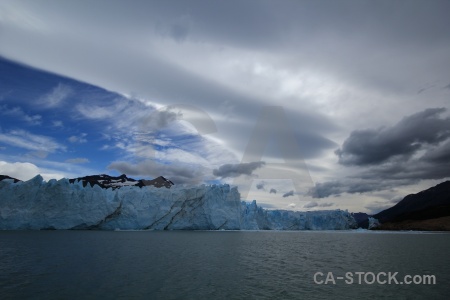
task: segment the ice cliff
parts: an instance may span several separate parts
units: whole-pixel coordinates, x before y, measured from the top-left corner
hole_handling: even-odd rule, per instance
[[[239,193],[236,188],[224,185],[161,188],[146,186],[141,188],[133,186],[124,186],[119,189],[103,188],[97,185],[84,187],[81,181],[70,183],[68,179],[44,181],[39,175],[28,181],[16,183],[12,180],[6,179],[0,182],[0,229],[102,229],[106,230],[123,229],[188,230],[263,230],[267,229],[282,230],[331,230],[356,228],[356,222],[350,213],[341,210],[309,212],[300,212],[277,210],[265,210],[257,206],[256,202],[249,203],[241,202]]]

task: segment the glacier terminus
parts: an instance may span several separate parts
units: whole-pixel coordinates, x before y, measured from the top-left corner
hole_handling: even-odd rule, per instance
[[[350,213],[342,210],[314,211],[305,212],[284,210],[267,210],[259,207],[255,201],[248,203],[241,200],[237,188],[227,185],[173,186],[169,188],[150,186],[122,186],[116,189],[110,188],[103,188],[98,185],[83,184],[81,180],[71,181],[65,179],[45,181],[39,175],[27,181],[14,182],[11,178],[0,181],[0,230],[86,229],[113,230],[342,230],[356,228],[356,221]]]

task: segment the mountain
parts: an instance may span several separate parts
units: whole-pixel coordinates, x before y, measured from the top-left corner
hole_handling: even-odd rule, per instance
[[[446,181],[433,187],[415,194],[408,195],[402,200],[394,206],[379,213],[373,216],[382,223],[379,229],[410,230],[450,230],[450,181]]]
[[[20,181],[21,180],[5,175],[0,175],[0,181],[2,181],[6,179],[12,180],[15,184],[16,183]]]
[[[360,212],[356,213],[351,213],[351,214],[354,218],[358,225],[358,227],[365,228],[367,229],[369,224],[368,220],[369,216],[368,214]]]
[[[124,174],[116,177],[104,174],[99,175],[93,175],[70,179],[69,180],[70,184],[80,180],[85,188],[89,184],[92,188],[95,184],[103,188],[110,188],[114,189],[119,188],[125,186],[135,186],[140,187],[147,186],[164,187],[169,188],[175,184],[161,175],[159,177],[152,180],[146,180],[142,179],[138,180],[128,177]]]
[[[255,200],[251,203],[242,202],[238,190],[227,185],[195,186],[188,187],[175,185],[170,188],[158,188],[154,185],[139,187],[132,184],[136,182],[125,176],[113,177],[97,176],[88,176],[83,180],[71,180],[67,179],[44,181],[39,175],[30,180],[14,183],[12,179],[0,181],[0,230],[83,229],[113,230],[117,229],[130,230],[295,230],[335,230],[356,228],[356,221],[347,211],[340,210],[305,212],[278,210],[265,210],[258,206]],[[120,185],[120,188],[101,188],[113,185]],[[157,182],[167,184],[163,177]]]
[[[164,187],[169,188],[175,184],[172,181],[162,176],[156,178],[151,180],[140,179],[138,180],[128,177],[124,174],[116,177],[104,174],[98,175],[92,175],[70,179],[69,178],[69,182],[73,184],[78,181],[83,183],[82,184],[84,188],[89,184],[92,188],[95,184],[104,189],[110,188],[115,189],[125,186],[135,186],[139,187],[150,186],[154,186],[159,188]],[[5,175],[0,175],[0,181],[7,179],[11,179],[15,183],[21,180]]]
[[[117,177],[110,176],[105,174],[99,175],[92,175],[70,179],[69,180],[70,183],[74,183],[78,181],[82,182],[84,188],[89,184],[92,188],[95,184],[103,188],[111,188],[115,189],[124,186],[137,186],[139,182],[135,179],[129,178],[124,174]]]
[[[154,186],[159,188],[160,187],[164,187],[169,188],[175,184],[170,180],[162,176],[160,176],[152,180],[141,180],[139,181],[142,186]]]

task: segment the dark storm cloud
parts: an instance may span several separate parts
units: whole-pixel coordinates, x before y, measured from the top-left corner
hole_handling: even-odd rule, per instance
[[[294,196],[294,191],[292,190],[284,194],[283,195],[282,197],[285,198],[290,196]]]
[[[259,162],[242,163],[238,164],[226,164],[219,167],[219,169],[214,169],[213,171],[213,175],[223,178],[232,177],[237,177],[242,175],[246,175],[248,176],[252,175],[253,171],[261,167],[266,163],[261,161]]]
[[[333,195],[363,193],[384,190],[406,185],[417,184],[420,180],[431,179],[442,179],[450,177],[450,118],[440,116],[447,110],[444,108],[432,108],[406,117],[393,126],[376,129],[358,130],[352,132],[341,148],[336,151],[340,164],[364,167],[355,176],[333,181],[318,183],[307,193],[314,198],[325,198]]]
[[[264,190],[265,184],[264,182],[261,182],[257,184],[256,187],[258,190],[262,190],[260,189]]]
[[[307,194],[312,197],[315,198],[324,198],[328,197],[332,195],[338,195],[344,192],[345,190],[342,182],[336,181],[329,181],[331,182],[317,183],[316,183],[315,187],[309,190]]]
[[[312,201],[307,203],[302,207],[305,208],[313,208],[318,206],[318,203],[314,201]]]
[[[323,198],[344,194],[342,193],[357,194],[392,189],[401,186],[416,184],[423,180],[431,179],[432,180],[450,178],[450,138],[448,140],[437,145],[427,147],[423,155],[415,157],[397,157],[379,165],[374,165],[364,166],[364,169],[353,177],[346,177],[340,180],[317,183],[314,188],[310,189],[308,194],[314,198]]]
[[[321,183],[317,183],[314,187],[309,190],[307,194],[313,198],[326,198],[332,196],[338,196],[344,193],[353,194],[360,194],[369,192],[378,191],[394,188],[399,186],[412,184],[417,182],[417,179],[395,179],[386,180],[374,179],[365,179],[345,178],[340,180]]]
[[[450,163],[450,140],[437,147],[435,147],[426,152],[422,158],[422,160],[428,163],[442,164],[446,164]]]
[[[340,180],[317,183],[314,188],[310,189],[308,194],[314,198],[323,198],[340,195],[344,193],[355,194],[360,194],[369,192],[387,190],[408,185],[416,184],[423,180],[432,179],[436,180],[450,178],[450,140],[441,145],[432,148],[427,151],[421,157],[406,159],[399,159],[383,164],[376,166],[367,166],[354,177],[346,177]]]
[[[359,166],[380,164],[396,156],[402,156],[407,158],[425,146],[432,145],[436,145],[445,140],[450,136],[450,118],[440,118],[440,115],[447,109],[443,108],[432,108],[404,118],[394,126],[376,129],[354,130],[340,148],[335,152],[339,157],[339,163],[345,165],[359,165]]]
[[[319,203],[315,201],[313,201],[306,203],[303,207],[303,208],[307,208],[322,207],[330,207],[334,205],[334,203]]]
[[[360,178],[371,180],[407,180],[413,183],[425,179],[442,179],[450,177],[450,161],[448,158],[449,143],[447,142],[441,146],[428,150],[423,156],[405,161],[399,160],[378,166],[369,168],[360,174]]]

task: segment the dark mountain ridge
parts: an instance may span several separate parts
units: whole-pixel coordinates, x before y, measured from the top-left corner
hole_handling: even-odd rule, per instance
[[[90,184],[91,186],[98,185],[103,188],[111,188],[116,189],[125,186],[136,186],[140,187],[147,186],[164,187],[169,188],[174,185],[174,183],[162,176],[160,176],[152,180],[139,179],[139,180],[127,177],[125,174],[116,177],[103,174],[99,175],[93,175],[70,179],[69,180],[70,183],[74,183],[76,181],[82,181],[84,186]]]
[[[112,176],[104,174],[98,175],[92,175],[70,179],[68,180],[72,184],[80,180],[85,188],[89,184],[92,188],[95,184],[103,188],[109,188],[116,189],[125,186],[135,186],[139,187],[148,186],[154,186],[159,188],[164,187],[169,188],[175,184],[172,181],[162,176],[156,178],[151,180],[140,179],[138,180],[128,177],[124,174],[117,176]],[[21,181],[15,178],[5,175],[0,175],[0,181],[7,179],[14,180],[15,183]]]
[[[368,221],[369,215],[365,213],[359,212],[357,213],[351,213],[351,214],[354,218],[358,225],[358,227],[364,228],[368,228]]]
[[[450,181],[445,181],[433,187],[415,194],[408,195],[395,205],[394,206],[372,216],[377,219],[382,223],[389,222],[397,222],[405,220],[421,220],[441,217],[450,215]]]
[[[21,181],[20,180],[6,175],[0,175],[0,181],[2,181],[6,179],[11,179],[15,182],[14,183]]]

